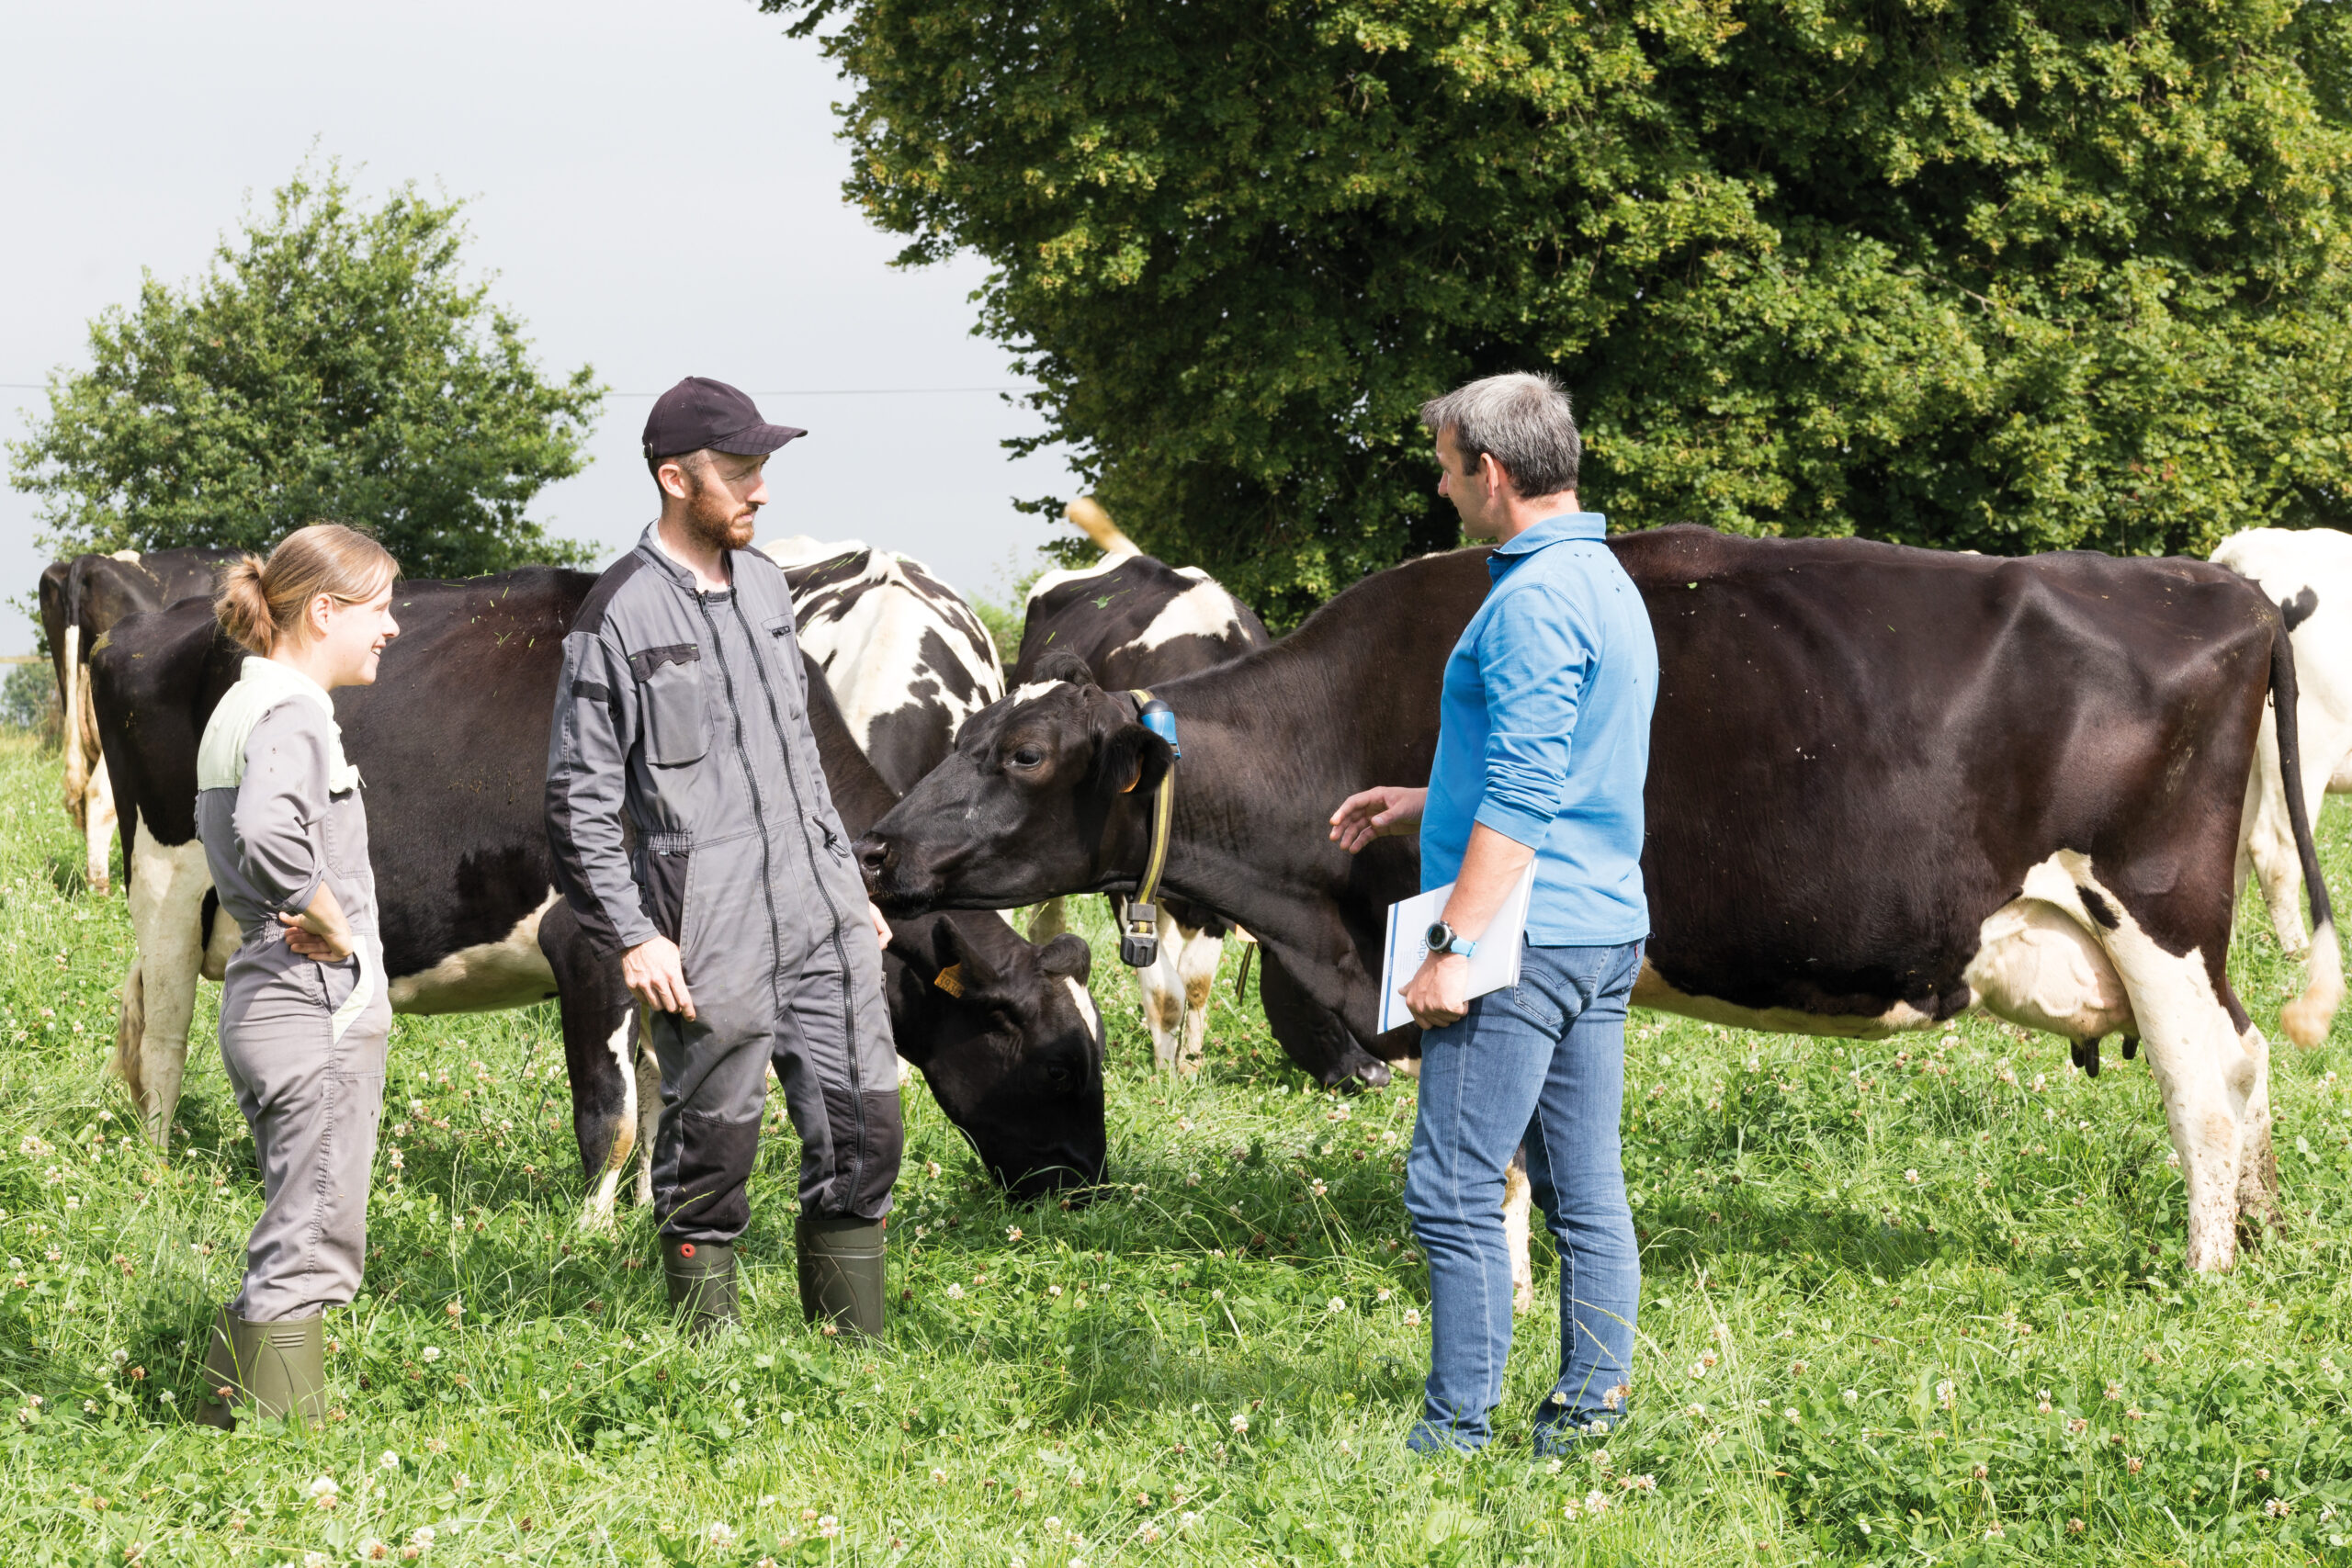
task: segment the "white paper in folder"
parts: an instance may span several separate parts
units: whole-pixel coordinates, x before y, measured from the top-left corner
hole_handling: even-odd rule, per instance
[[[1398,991],[1408,984],[1428,956],[1427,929],[1440,919],[1455,885],[1448,884],[1389,907],[1382,975],[1379,1030],[1384,1032],[1413,1021]],[[1474,998],[1516,984],[1520,978],[1525,924],[1531,900],[1534,866],[1532,861],[1481,936],[1469,960],[1465,999]]]

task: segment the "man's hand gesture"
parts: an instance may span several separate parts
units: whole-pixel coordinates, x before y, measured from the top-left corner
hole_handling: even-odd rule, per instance
[[[1418,828],[1426,804],[1428,789],[1398,786],[1377,786],[1349,796],[1331,816],[1329,838],[1353,855],[1376,838],[1412,832]]]

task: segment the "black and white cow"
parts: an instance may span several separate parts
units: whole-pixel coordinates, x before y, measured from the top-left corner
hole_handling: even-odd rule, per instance
[[[1198,568],[1172,568],[1141,551],[1091,498],[1082,498],[1069,506],[1068,514],[1105,553],[1089,567],[1051,571],[1039,579],[1028,592],[1022,642],[1012,679],[1016,688],[1034,683],[1042,660],[1075,658],[1107,690],[1146,688],[1227,661],[1272,641],[1260,618]],[[1228,926],[1182,899],[1159,900],[1158,957],[1136,973],[1157,1067],[1165,1072],[1193,1074],[1203,1059],[1211,993]],[[1057,897],[1042,904],[1028,927],[1033,939],[1067,929],[1066,905]],[[1358,1065],[1376,1079],[1385,1071],[1369,1058]],[[1288,976],[1276,975],[1271,982],[1281,993]]]
[[[2145,1042],[2189,1191],[2188,1262],[2201,1270],[2233,1262],[2237,1219],[2275,1213],[2267,1043],[2226,979],[2238,823],[2266,700],[2276,699],[2287,800],[2319,928],[2334,935],[2301,793],[2292,649],[2278,609],[2242,578],[2206,563],[2072,554],[1998,560],[1849,540],[1756,541],[1679,526],[1612,541],[1654,618],[1662,667],[1646,795],[1645,876],[1655,927],[1635,1001],[1735,1026],[1869,1039],[1936,1024],[1973,1007],[2095,1049],[2109,1033]],[[1384,907],[1418,885],[1410,839],[1379,840],[1352,860],[1328,840],[1327,813],[1353,790],[1428,776],[1444,659],[1488,587],[1482,550],[1412,561],[1349,588],[1283,642],[1157,690],[1178,712],[1184,750],[1166,884],[1248,928],[1361,1040],[1372,1038]],[[1073,678],[1029,686],[967,724],[951,756],[858,843],[861,864],[885,909],[1003,905],[1133,886],[1145,858],[1151,790],[1170,757],[1122,694]],[[2343,995],[2340,972],[2315,964],[2311,987],[2282,1014],[2291,1038],[2323,1036]]]
[[[825,544],[797,536],[761,547],[786,571],[801,646],[820,670],[851,730],[890,788],[902,793],[945,753],[961,722],[1004,694],[1004,675],[993,639],[968,604],[916,559],[852,541]]]
[[[2315,813],[2326,792],[2352,792],[2352,535],[2321,527],[2302,530],[2255,529],[2232,536],[2214,551],[2211,560],[2256,582],[2281,607],[2294,645],[2299,695],[2297,709],[2304,800]],[[2309,946],[2299,900],[2303,880],[2277,760],[2272,716],[2266,712],[2242,822],[2238,863],[2240,886],[2251,875],[2258,883],[2281,944],[2289,953],[2301,953]]]
[[[543,824],[545,754],[562,635],[594,579],[587,574],[537,569],[458,582],[403,582],[395,602],[403,634],[388,649],[379,682],[335,694],[346,750],[368,782],[372,846],[393,1008],[412,1014],[481,1010],[560,1000],[579,1151],[593,1185],[583,1222],[609,1223],[620,1174],[653,1105],[639,1088],[639,1018],[613,955],[594,950],[554,893]],[[237,938],[218,909],[193,822],[195,752],[204,722],[241,667],[243,653],[217,634],[208,604],[189,604],[119,624],[92,664],[95,696],[124,829],[136,952],[125,987],[114,1066],[139,1102],[150,1138],[164,1142],[178,1096],[198,971],[218,978]],[[1083,988],[1088,956],[1081,942],[1034,950],[995,917],[957,914],[902,923],[885,958],[897,1042],[993,1172],[1021,1192],[1099,1179],[1102,1160],[1099,1021]],[[847,821],[864,820],[889,801],[817,682],[808,712]]]
[[[141,553],[128,549],[108,555],[85,554],[51,563],[41,574],[38,605],[60,693],[66,810],[84,836],[86,886],[100,895],[109,890],[109,847],[116,835],[111,789],[106,775],[86,677],[87,659],[108,629],[126,616],[159,609],[186,598],[210,595],[219,568],[240,554],[228,548],[187,547]]]

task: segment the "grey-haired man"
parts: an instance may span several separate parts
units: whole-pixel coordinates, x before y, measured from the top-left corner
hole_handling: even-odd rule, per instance
[[[658,400],[644,430],[644,456],[662,495],[661,517],[589,592],[567,637],[549,749],[546,818],[560,886],[588,936],[622,953],[623,977],[646,1009],[661,1069],[662,1109],[651,1158],[669,1297],[698,1332],[736,1316],[734,1244],[750,1221],[746,1186],[756,1154],[768,1066],[774,1063],[803,1145],[797,1242],[804,1311],[879,1338],[884,1329],[885,1224],[903,1143],[894,1049],[882,992],[881,919],[868,902],[829,793],[806,715],[806,676],[783,572],[750,545],[768,455],[805,432],[763,423],[748,396],[723,383],[690,377]]]

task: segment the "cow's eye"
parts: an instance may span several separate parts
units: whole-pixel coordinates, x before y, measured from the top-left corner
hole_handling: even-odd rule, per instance
[[[1049,1082],[1055,1089],[1066,1091],[1073,1088],[1075,1074],[1070,1065],[1063,1061],[1057,1060],[1046,1064],[1046,1074]]]
[[[1035,768],[1042,764],[1045,758],[1041,749],[1033,745],[1024,745],[1015,749],[1011,754],[1009,761],[1012,766],[1026,769]]]

